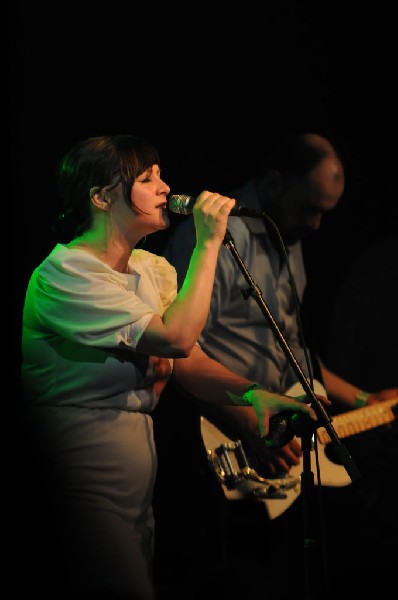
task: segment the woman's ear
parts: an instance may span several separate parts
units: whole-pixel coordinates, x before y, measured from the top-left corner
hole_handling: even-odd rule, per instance
[[[93,205],[98,209],[107,211],[109,207],[109,201],[106,194],[105,190],[100,188],[99,186],[95,186],[90,189],[90,199]]]
[[[91,188],[89,192],[90,199],[94,197],[93,196],[101,192],[101,188],[99,186],[95,186]]]

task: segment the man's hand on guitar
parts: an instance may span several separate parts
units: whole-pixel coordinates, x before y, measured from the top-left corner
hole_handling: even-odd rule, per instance
[[[394,388],[390,389],[387,389],[376,392],[370,394],[367,400],[367,405],[371,405],[388,400],[392,400],[393,399],[398,398],[398,388]]]
[[[294,437],[287,444],[280,448],[269,448],[264,444],[264,440],[258,436],[252,436],[250,439],[246,438],[244,445],[248,454],[253,462],[258,473],[263,477],[269,478],[272,477],[280,477],[288,473],[292,466],[296,466],[300,464],[302,453],[301,444],[298,438]]]
[[[260,433],[264,440],[272,434],[271,421],[271,417],[282,417],[286,414],[300,413],[317,422],[317,415],[311,405],[307,404],[305,395],[293,396],[283,395],[268,391],[262,388],[250,390],[250,403],[256,412],[259,424]],[[318,400],[326,405],[330,405],[330,400],[322,394],[317,394]],[[274,447],[284,445],[283,441],[282,444],[273,444]],[[286,439],[285,443],[291,440]],[[248,397],[247,393],[244,397]]]

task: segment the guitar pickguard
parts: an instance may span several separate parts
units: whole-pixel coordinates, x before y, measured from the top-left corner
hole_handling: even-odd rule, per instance
[[[222,486],[225,496],[232,501],[247,498],[264,502],[270,518],[274,519],[283,513],[299,497],[303,462],[292,467],[286,476],[275,478],[263,478],[251,467],[240,440],[232,440],[223,433],[211,422],[201,416],[201,434],[206,449],[208,461]],[[333,418],[332,424],[339,437],[347,437],[393,421],[396,417],[398,397],[378,404],[346,412]],[[325,428],[318,428],[311,452],[311,469],[314,474],[314,481],[316,485],[339,487],[350,485],[351,480],[344,466],[330,459],[328,450],[332,446]],[[286,394],[290,396],[300,396],[304,391],[300,384],[295,384]],[[315,393],[325,395],[326,391],[319,382],[315,382]],[[320,482],[318,481],[315,442],[316,442],[320,476]]]

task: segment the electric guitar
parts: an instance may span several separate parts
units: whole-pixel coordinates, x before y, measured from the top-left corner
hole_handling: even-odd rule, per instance
[[[303,461],[290,469],[289,473],[281,477],[269,478],[262,477],[251,467],[240,439],[231,440],[211,422],[201,415],[201,434],[210,466],[220,483],[228,500],[236,500],[250,498],[264,502],[270,519],[274,519],[282,514],[299,497],[301,485],[301,473],[303,469]],[[349,411],[332,418],[333,428],[340,439],[354,435],[394,421],[397,416],[393,408],[398,406],[398,397],[377,404]],[[329,459],[326,452],[331,441],[325,427],[319,427],[316,431],[317,440],[316,444],[321,482],[322,486],[341,487],[350,484],[351,480],[344,466]],[[314,473],[314,481],[318,486],[314,438],[311,453],[311,469]],[[286,392],[287,395],[296,397],[304,393],[301,383],[297,383]],[[326,391],[320,382],[314,381],[314,393],[326,396]]]

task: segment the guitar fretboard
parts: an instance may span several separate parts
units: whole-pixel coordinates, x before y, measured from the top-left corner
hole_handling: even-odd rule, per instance
[[[362,408],[353,410],[333,418],[332,423],[334,429],[339,437],[343,438],[369,430],[375,427],[390,423],[397,418],[392,408],[398,404],[398,398],[394,398],[377,404]],[[324,444],[331,442],[329,435],[324,427],[317,429],[318,440]]]

